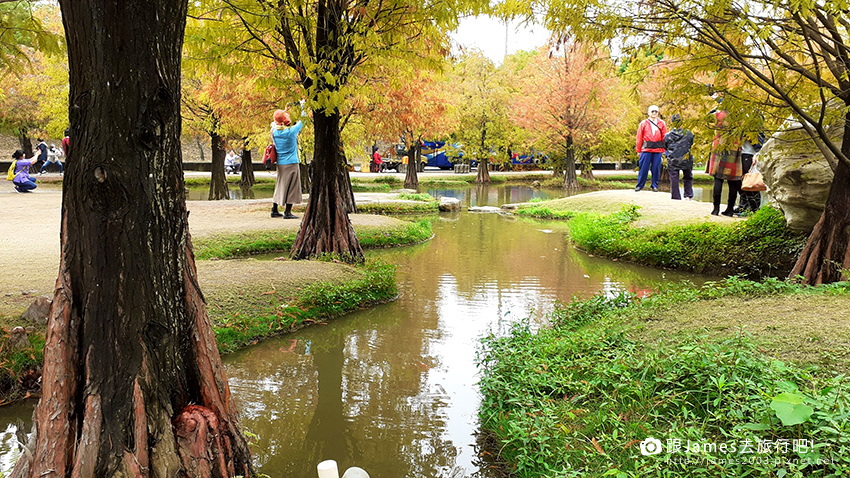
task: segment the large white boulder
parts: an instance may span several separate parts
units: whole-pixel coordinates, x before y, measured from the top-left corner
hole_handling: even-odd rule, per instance
[[[439,210],[441,211],[446,212],[461,211],[461,205],[460,201],[456,198],[448,197],[443,197],[440,199]]]
[[[769,189],[767,194],[783,212],[789,227],[796,232],[809,233],[820,218],[832,183],[833,173],[827,161],[803,130],[791,128],[778,132],[771,137],[757,155],[758,166]],[[834,140],[837,144],[841,143],[840,133]]]

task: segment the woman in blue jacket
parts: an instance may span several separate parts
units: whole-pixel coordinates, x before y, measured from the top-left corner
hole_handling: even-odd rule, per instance
[[[291,212],[292,205],[302,203],[300,171],[297,137],[303,127],[302,120],[292,125],[289,113],[283,110],[275,110],[274,115],[274,120],[271,124],[271,137],[277,152],[277,159],[276,180],[271,217],[282,217],[286,219],[298,219]],[[285,204],[285,210],[282,215],[278,209],[278,204]]]

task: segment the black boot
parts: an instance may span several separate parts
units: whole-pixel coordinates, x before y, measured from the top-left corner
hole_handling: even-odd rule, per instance
[[[715,216],[719,214],[721,200],[723,180],[715,179],[713,189],[713,209],[710,215],[715,215]]]
[[[291,212],[292,204],[286,204],[285,213],[284,211],[283,217],[286,219],[296,219],[299,217],[294,215]]]
[[[278,210],[278,205],[277,203],[273,203],[273,205],[271,213],[271,217],[274,218],[279,217],[283,217],[283,214],[280,214]]]

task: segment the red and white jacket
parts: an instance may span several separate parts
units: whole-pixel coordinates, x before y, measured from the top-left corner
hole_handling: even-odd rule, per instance
[[[636,144],[636,151],[639,155],[642,152],[662,153],[665,151],[664,142],[664,138],[667,132],[666,124],[660,119],[654,122],[650,119],[645,119],[640,124],[637,131]]]

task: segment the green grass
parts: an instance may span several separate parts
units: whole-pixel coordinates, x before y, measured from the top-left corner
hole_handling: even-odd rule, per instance
[[[360,241],[362,247],[368,249],[390,247],[394,247],[419,243],[429,240],[433,235],[431,221],[426,219],[421,219],[417,221],[408,223],[395,229],[377,228],[364,228],[357,231],[357,236]]]
[[[556,211],[542,205],[533,205],[529,206],[523,206],[517,209],[515,215],[546,219],[553,219],[566,220],[571,219],[576,216],[576,213],[569,211]]]
[[[193,176],[184,178],[185,186],[209,186],[211,180],[211,176]],[[275,183],[275,177],[259,176],[255,176],[255,183],[254,187],[271,184],[273,186]],[[227,175],[226,178],[228,184],[237,183],[241,182],[241,175]]]
[[[398,294],[395,279],[395,266],[378,263],[368,263],[363,267],[363,278],[341,284],[319,283],[302,290],[297,295],[290,297],[281,297],[276,293],[267,295],[269,300],[265,306],[252,308],[250,314],[235,312],[216,316],[211,314],[216,340],[220,353],[228,353],[266,337],[283,333],[303,325],[323,321],[361,307],[390,300]]]
[[[435,201],[429,202],[417,202],[413,203],[405,202],[390,202],[370,203],[357,204],[357,212],[361,214],[398,215],[421,214],[429,214],[438,212],[439,208],[439,203]]]
[[[366,184],[359,182],[352,181],[352,188],[353,192],[388,192],[392,189],[389,184],[381,183],[383,184]]]
[[[682,301],[697,301],[723,296],[805,294],[848,294],[848,283],[813,289],[776,281],[756,283],[734,279],[700,288],[681,288],[640,300],[626,293],[614,298],[597,297],[584,302],[558,307],[550,318],[554,326],[534,332],[526,322],[516,325],[506,336],[486,336],[480,356],[482,405],[479,414],[483,429],[495,440],[494,451],[516,477],[700,477],[838,477],[850,474],[850,385],[844,375],[832,376],[792,366],[764,356],[744,333],[714,340],[693,332],[685,341],[648,345],[632,339],[628,325],[630,315],[645,315],[655,309],[674,307]],[[737,451],[704,450],[668,454],[668,441],[735,446]],[[747,441],[755,451],[759,441],[775,444],[787,440],[788,448],[761,454],[739,453]],[[643,457],[640,444],[651,437],[661,440],[665,453]],[[793,451],[791,440],[810,440],[814,448]],[[666,462],[667,458],[691,459],[693,464]],[[761,456],[762,462],[749,464],[746,460]]]
[[[222,259],[260,254],[290,251],[295,239],[295,233],[283,234],[279,231],[270,230],[268,231],[256,231],[234,235],[222,235],[209,238],[196,239],[194,246],[195,255],[198,259],[207,260],[215,258]],[[398,227],[390,229],[384,228],[360,228],[356,232],[362,247],[366,249],[407,245],[422,242],[430,238],[432,234],[430,221],[424,220],[410,222]]]
[[[29,333],[28,336],[30,347],[15,351],[7,350],[5,346],[0,351],[0,398],[0,405],[24,398],[25,391],[20,386],[22,381],[26,381],[40,373],[41,365],[43,361],[43,350],[45,341],[43,335],[39,334]]]
[[[399,194],[399,199],[408,200],[418,201],[423,202],[433,202],[437,200],[428,194],[424,193],[406,193],[404,192]]]
[[[636,228],[631,225],[639,217],[638,206],[626,205],[620,212],[607,216],[585,213],[576,215],[569,223],[570,236],[574,243],[587,252],[652,266],[715,275],[738,275],[746,277],[762,277],[782,275],[789,271],[805,239],[792,233],[787,227],[782,213],[774,208],[765,207],[743,221],[737,221],[731,225],[710,223],[654,228]]]

